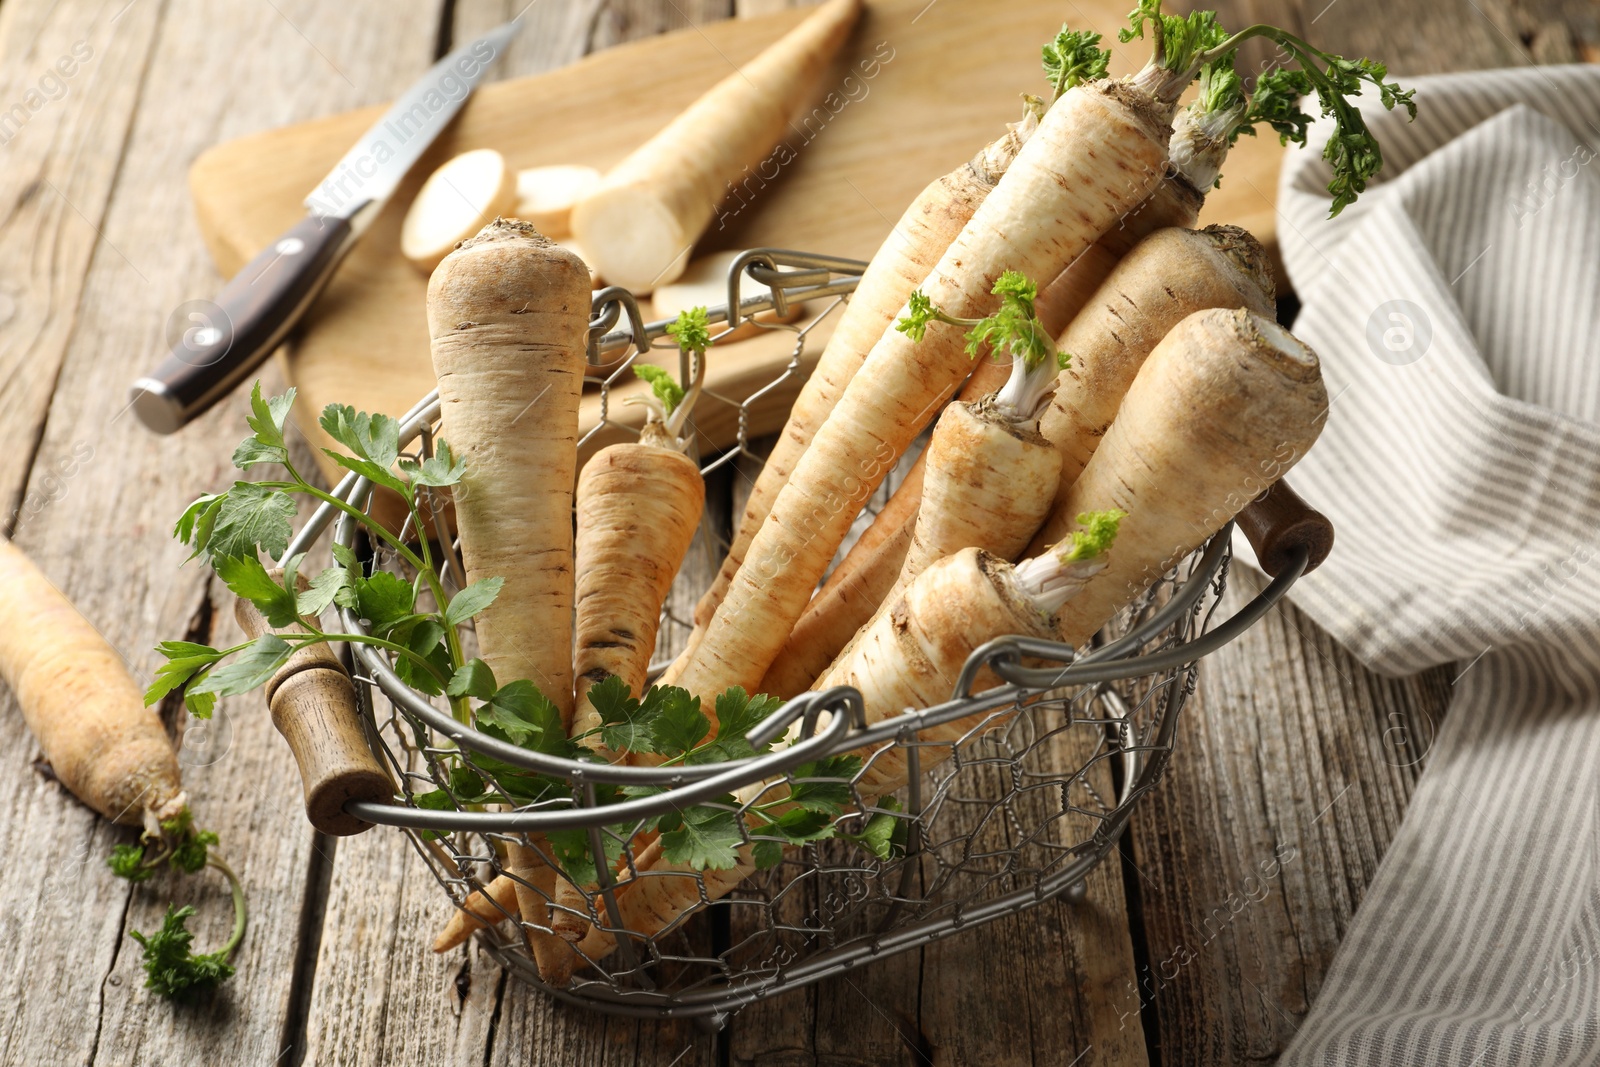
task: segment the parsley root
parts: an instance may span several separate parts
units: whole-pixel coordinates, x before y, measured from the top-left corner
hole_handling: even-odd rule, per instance
[[[575,237],[593,256],[597,271],[610,283],[642,293],[680,276],[691,248],[713,218],[719,204],[746,172],[769,156],[781,160],[794,154],[782,142],[792,118],[810,98],[815,84],[849,34],[863,9],[862,0],[828,0],[794,30],[724,79],[606,174],[598,189],[577,203],[570,218]]]
[[[819,686],[850,685],[861,690],[868,723],[877,722],[911,708],[932,707],[948,699],[970,654],[990,640],[1011,634],[1050,638],[1056,613],[1074,600],[1120,548],[1111,548],[1124,514],[1115,510],[1078,515],[1083,527],[1061,543],[1017,566],[972,547],[930,565],[872,624],[837,665],[821,681]],[[906,748],[892,743],[868,757],[857,787],[862,796],[884,795],[902,787],[907,781]],[[921,730],[918,741],[954,743],[988,712]],[[924,771],[948,756],[951,749],[934,745],[919,750]]]
[[[696,364],[696,381],[689,396],[666,370],[646,364],[636,365],[636,373],[650,381],[661,411],[650,413],[639,442],[608,446],[585,463],[576,492],[576,706],[572,732],[608,760],[613,758],[593,731],[601,725],[600,713],[588,702],[588,688],[611,677],[620,678],[632,694],[642,694],[656,640],[661,607],[699,525],[706,489],[698,465],[684,453],[688,442],[682,438],[704,375],[706,350],[710,343],[704,307],[683,312],[669,329]]]
[[[482,658],[496,678],[530,678],[567,727],[572,719],[573,547],[572,520],[579,396],[584,369],[591,294],[588,271],[583,262],[520,221],[498,219],[446,257],[429,280],[428,317],[441,406],[441,432],[468,464],[454,497],[467,582],[493,577],[503,579],[498,598],[477,617],[476,630]],[[530,949],[541,970],[558,970],[566,947],[547,928],[556,875],[530,844],[515,841],[507,845],[508,872],[522,876],[516,889]]]
[[[806,691],[873,615],[887,597],[902,568],[914,534],[923,491],[928,453],[925,448],[879,513],[809,603],[761,685],[762,692],[785,699]],[[1007,362],[996,359],[979,360],[958,398],[963,403],[974,403],[1002,388],[1011,372]]]
[[[1197,548],[1293,466],[1317,439],[1326,418],[1328,399],[1316,354],[1270,319],[1244,309],[1197,311],[1180,322],[1152,351],[1136,375],[1111,426],[1069,492],[1058,502],[1035,544],[1061,536],[1076,511],[1090,505],[1116,507],[1127,511],[1110,563],[1060,612],[1058,638],[1080,646],[1119,610]]]
[[[571,522],[580,390],[584,369],[591,290],[584,264],[520,221],[499,219],[447,256],[429,280],[428,309],[433,361],[441,402],[441,433],[467,465],[454,497],[467,580],[496,577],[504,579],[498,599],[475,620],[481,655],[498,678],[529,678],[570,722],[572,703],[573,530]]]
[[[819,360],[795,401],[784,428],[762,466],[718,574],[695,608],[695,627],[700,633],[720,604],[753,539],[800,458],[877,341],[889,327],[911,293],[931,271],[998,182],[1037,125],[1041,111],[1034,101],[1020,121],[969,161],[929,184],[904,212],[874,256],[844,308]]]
[[[1063,461],[1056,503],[1060,505],[1105,435],[1144,359],[1177,324],[1194,312],[1212,308],[1245,308],[1270,319],[1275,313],[1275,294],[1264,250],[1250,234],[1234,226],[1211,226],[1199,231],[1175,228],[1160,230],[1145,239],[1120,262],[1059,339],[1059,347],[1073,355],[1042,418],[1041,431],[1060,451]]]
[[[879,615],[932,563],[972,546],[1009,561],[1025,547],[1045,517],[1055,496],[1061,463],[1060,453],[1038,432],[1039,415],[1065,362],[1039,323],[1034,310],[1036,286],[1015,272],[1006,272],[995,286],[1003,304],[993,317],[975,321],[955,319],[914,297],[912,318],[901,321],[907,333],[920,329],[916,315],[969,327],[968,348],[974,353],[990,348],[997,357],[1010,354],[1012,373],[1001,389],[974,403],[958,402],[947,407],[937,423],[924,456],[927,462],[917,520],[898,577],[880,602]]]
[[[451,915],[444,927],[436,937],[431,949],[436,953],[446,952],[462,944],[478,929],[495,925],[514,914],[513,910],[517,905],[516,884],[508,875],[499,875],[483,888],[468,895]]]
[[[692,651],[677,682],[693,693],[713,694],[733,685],[757,687],[804,609],[812,591],[859,510],[910,442],[933,418],[971,368],[960,331],[935,322],[921,343],[892,328],[881,337],[784,485],[700,643]],[[982,317],[1000,304],[992,289],[1001,272],[1011,269],[1029,277],[1053,277],[1146,196],[1163,173],[1172,107],[1122,82],[1099,82],[1068,90],[1046,114],[1003,177],[922,285],[922,295],[954,317]]]
[[[108,819],[159,833],[159,824],[187,812],[177,759],[158,714],[145,706],[139,686],[133,681],[121,656],[13,543],[0,537],[0,676],[11,687],[26,721],[57,778],[77,798]]]

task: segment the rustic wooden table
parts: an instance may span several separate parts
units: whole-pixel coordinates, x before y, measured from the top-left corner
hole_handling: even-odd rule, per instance
[[[222,992],[177,1009],[147,993],[129,930],[155,927],[173,887],[133,889],[109,875],[102,858],[129,835],[92,816],[49,779],[7,693],[0,714],[17,741],[0,763],[0,822],[12,859],[0,868],[0,927],[10,932],[0,998],[13,1006],[0,1034],[4,1063],[975,1064],[1272,1063],[1314,999],[1344,929],[1400,820],[1450,690],[1447,671],[1395,682],[1376,678],[1289,606],[1205,664],[1166,782],[1139,809],[1118,864],[1101,868],[1083,905],[1055,904],[744,1011],[716,1037],[686,1026],[610,1020],[553,1005],[470,948],[438,958],[424,948],[446,902],[401,836],[384,830],[337,842],[313,835],[302,817],[295,768],[256,699],[231,701],[208,728],[189,725],[182,749],[188,788],[249,888],[255,909],[236,978]],[[453,0],[236,3],[202,0],[7,0],[0,4],[0,106],[25,120],[0,118],[0,496],[9,532],[147,678],[158,638],[232,641],[235,627],[214,582],[166,534],[174,517],[195,493],[224,481],[241,420],[236,398],[172,439],[148,435],[125,410],[124,384],[158,358],[170,309],[218,286],[191,214],[184,173],[198,152],[225,138],[391,98],[445,48],[513,15],[524,0]],[[1595,59],[1600,11],[1590,0],[1439,0],[1415,7],[1371,0],[1233,1],[1226,21],[1276,20],[1339,52],[1383,54],[1397,73]],[[625,39],[783,5],[773,0],[542,0],[498,76],[545,70]],[[214,888],[205,888],[198,943],[220,942],[228,921]],[[732,474],[711,486],[723,517],[736,502]],[[1230,595],[1236,605],[1252,583],[1241,575]]]

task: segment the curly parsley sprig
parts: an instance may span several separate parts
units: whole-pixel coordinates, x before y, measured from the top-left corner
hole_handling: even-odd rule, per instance
[[[234,905],[234,925],[228,941],[216,952],[195,955],[191,947],[193,936],[185,925],[196,910],[191,906],[169,905],[161,929],[149,934],[132,929],[130,935],[143,949],[147,988],[168,999],[182,999],[190,993],[213,987],[235,973],[229,960],[243,939],[248,923],[247,903],[241,881],[227,863],[211,848],[219,842],[216,833],[195,828],[187,809],[180,816],[162,823],[160,835],[146,834],[138,845],[118,845],[106,860],[113,873],[136,883],[149,881],[163,864],[182,873],[195,873],[208,866],[221,872],[228,881]]]
[[[948,314],[921,291],[913,291],[908,300],[907,314],[897,321],[895,328],[920,344],[930,323],[937,322],[968,328],[966,350],[973,358],[985,351],[1012,356],[1013,374],[996,396],[996,405],[1021,422],[1033,419],[1052,392],[1057,374],[1069,365],[1070,355],[1057,349],[1054,341],[1039,321],[1035,307],[1037,285],[1017,271],[1005,271],[990,290],[1002,300],[994,314],[981,318],[964,318]]]
[[[1385,64],[1367,59],[1350,59],[1320,50],[1283,28],[1259,23],[1230,34],[1219,25],[1213,12],[1201,11],[1184,17],[1162,14],[1162,0],[1140,0],[1119,38],[1125,42],[1144,36],[1147,25],[1154,39],[1152,60],[1134,81],[1160,100],[1175,101],[1197,74],[1202,78],[1202,95],[1211,111],[1232,107],[1243,87],[1233,69],[1232,57],[1242,43],[1259,38],[1275,42],[1297,66],[1265,74],[1258,80],[1248,110],[1242,114],[1229,140],[1260,122],[1271,126],[1285,143],[1305,144],[1309,119],[1298,107],[1299,98],[1316,96],[1323,116],[1332,116],[1335,128],[1323,153],[1334,173],[1328,187],[1333,197],[1329,217],[1336,216],[1359,196],[1383,165],[1381,147],[1350,98],[1369,86],[1375,89],[1384,108],[1404,107],[1412,120],[1417,115],[1413,92],[1389,80]]]

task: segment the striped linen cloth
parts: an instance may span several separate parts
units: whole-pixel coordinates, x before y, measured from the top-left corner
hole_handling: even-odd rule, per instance
[[[1373,669],[1394,676],[1454,663],[1454,694],[1409,809],[1281,1065],[1547,1065],[1600,1063],[1600,157],[1600,69],[1575,65],[1416,79],[1419,116],[1413,125],[1375,105],[1364,110],[1385,149],[1387,168],[1356,205],[1328,221],[1327,169],[1316,141],[1285,168],[1280,189],[1280,240],[1291,280],[1304,305],[1294,330],[1322,356],[1331,402],[1326,432],[1292,477],[1299,491],[1337,523],[1339,543],[1326,565],[1294,587],[1293,600]]]

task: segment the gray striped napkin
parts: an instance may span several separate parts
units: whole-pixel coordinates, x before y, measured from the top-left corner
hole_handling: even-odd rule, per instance
[[[1383,178],[1337,220],[1327,221],[1327,169],[1316,143],[1287,166],[1280,188],[1280,238],[1291,279],[1305,306],[1294,328],[1322,356],[1332,403],[1324,436],[1293,477],[1299,491],[1336,521],[1340,543],[1324,567],[1295,587],[1294,601],[1375,670],[1394,675],[1455,663],[1454,697],[1409,810],[1282,1065],[1550,1065],[1600,1062],[1600,85],[1600,69],[1575,65],[1417,79],[1418,120],[1366,108],[1388,158]]]

